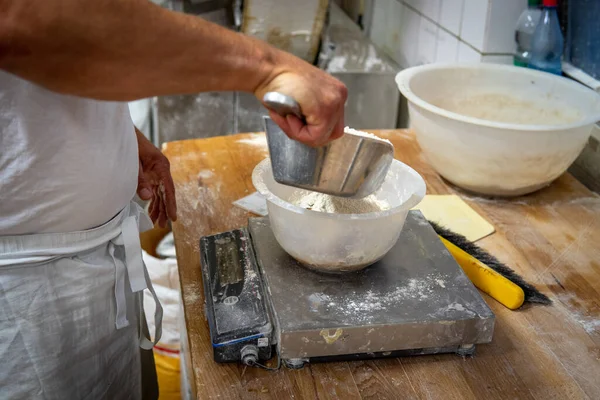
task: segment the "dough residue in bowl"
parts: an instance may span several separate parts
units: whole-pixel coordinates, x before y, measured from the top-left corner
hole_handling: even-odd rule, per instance
[[[300,207],[314,211],[338,214],[360,214],[383,211],[390,209],[390,204],[385,200],[379,199],[373,194],[361,199],[352,199],[339,197],[317,192],[297,191],[290,199],[290,203],[294,204]]]
[[[495,122],[530,125],[556,125],[572,123],[583,117],[576,109],[563,105],[558,105],[542,99],[536,102],[531,100],[499,93],[472,94],[468,93],[458,93],[453,96],[446,96],[431,102],[431,104],[451,112],[467,116]]]

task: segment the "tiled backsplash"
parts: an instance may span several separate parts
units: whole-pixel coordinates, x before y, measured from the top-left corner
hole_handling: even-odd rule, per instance
[[[370,33],[371,40],[404,67],[436,62],[475,62],[512,63],[512,54],[514,50],[514,31],[518,17],[527,5],[527,0],[374,0],[373,18]]]

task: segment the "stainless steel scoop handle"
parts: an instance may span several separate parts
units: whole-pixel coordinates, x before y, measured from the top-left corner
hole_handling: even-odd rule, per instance
[[[281,93],[275,92],[267,92],[263,97],[263,102],[267,108],[271,110],[284,117],[290,114],[294,115],[303,121],[306,120],[302,113],[300,106],[296,100],[290,96]]]

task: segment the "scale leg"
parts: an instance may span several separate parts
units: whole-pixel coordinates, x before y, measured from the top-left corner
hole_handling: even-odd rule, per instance
[[[466,357],[470,357],[474,356],[476,348],[477,347],[473,344],[468,344],[464,345],[461,345],[456,351],[456,353],[464,358]]]
[[[303,368],[308,361],[307,359],[301,358],[294,358],[292,359],[283,359],[282,361],[285,366],[289,369],[291,369],[298,370]]]

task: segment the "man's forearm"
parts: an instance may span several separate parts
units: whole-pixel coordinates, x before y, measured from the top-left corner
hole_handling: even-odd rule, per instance
[[[217,90],[253,91],[276,72],[274,66],[298,63],[299,61],[258,41],[193,16],[167,11],[146,0],[46,0],[31,1],[15,0],[0,0],[0,68],[52,90],[63,93],[108,100],[129,100],[159,95]]]
[[[312,146],[320,146],[344,134],[344,105],[348,91],[341,82],[315,67],[287,53],[277,50],[263,42],[231,31],[196,17],[166,10],[146,0],[0,0],[0,68],[56,92],[98,99],[124,101],[154,96],[228,90],[253,92],[260,100],[267,91],[277,91],[294,97],[302,109],[304,120],[270,112],[271,118],[292,138]]]

